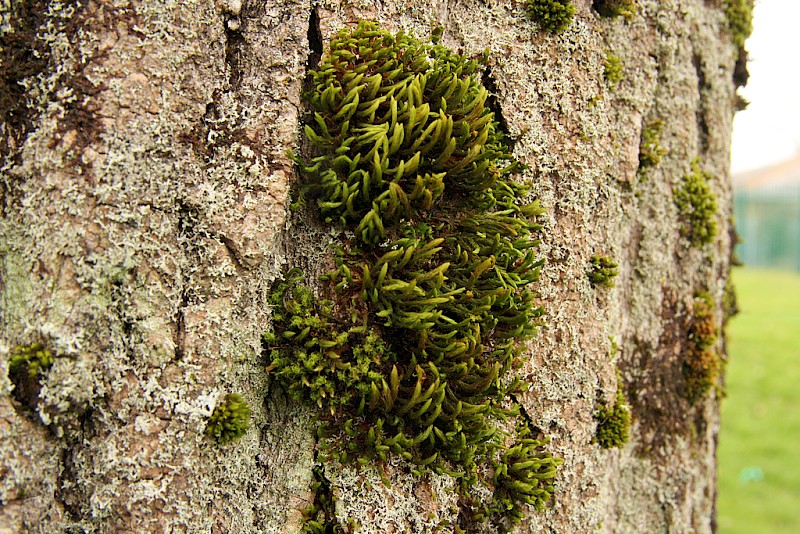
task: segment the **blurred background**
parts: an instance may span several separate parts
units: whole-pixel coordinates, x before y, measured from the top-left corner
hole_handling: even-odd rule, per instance
[[[734,185],[734,210],[736,227],[742,241],[737,247],[737,256],[744,266],[735,269],[733,275],[740,312],[728,325],[728,361],[719,446],[718,530],[720,534],[800,534],[800,353],[800,67],[800,32],[796,26],[800,18],[800,3],[787,0],[755,0],[754,31],[746,46],[750,56],[748,85],[739,92],[751,104],[735,116],[731,168]]]

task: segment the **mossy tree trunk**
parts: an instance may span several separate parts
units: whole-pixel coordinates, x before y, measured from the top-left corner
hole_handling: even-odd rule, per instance
[[[0,25],[0,130],[2,213],[0,248],[0,532],[296,532],[305,509],[323,492],[335,501],[327,517],[347,532],[449,532],[460,519],[466,531],[493,530],[461,520],[451,478],[431,474],[417,478],[397,459],[359,469],[324,463],[318,454],[315,410],[288,399],[266,371],[260,338],[271,325],[268,298],[272,282],[293,265],[315,274],[328,258],[331,231],[288,211],[296,168],[286,153],[301,141],[304,80],[336,31],[364,19],[426,39],[436,25],[443,28],[442,44],[469,56],[491,51],[482,81],[493,93],[491,105],[535,194],[545,208],[539,253],[545,262],[536,290],[546,317],[518,372],[530,387],[518,400],[554,455],[563,459],[550,508],[526,513],[518,532],[707,532],[714,531],[715,461],[726,315],[731,307],[727,281],[733,241],[728,163],[738,49],[732,42],[723,2],[714,0],[641,0],[632,16],[600,17],[589,0],[576,0],[574,21],[560,34],[543,33],[518,1],[448,0],[325,1],[229,0],[208,2],[14,0],[4,3]],[[240,394],[251,407],[250,430],[237,441],[220,445],[205,433],[213,409],[230,394]],[[629,442],[617,449],[595,433],[620,391],[628,401],[633,421]],[[10,369],[35,344],[50,353],[53,362],[31,373]]]

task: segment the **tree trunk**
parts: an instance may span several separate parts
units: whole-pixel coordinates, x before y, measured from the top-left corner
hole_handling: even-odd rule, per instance
[[[272,326],[268,298],[272,282],[294,265],[314,274],[331,241],[330,231],[289,211],[289,187],[298,174],[287,152],[301,142],[304,80],[336,32],[363,19],[428,40],[434,26],[443,26],[442,44],[469,57],[491,50],[483,80],[493,93],[492,107],[545,210],[539,255],[546,261],[535,288],[545,312],[544,324],[530,343],[520,375],[530,386],[518,399],[531,423],[549,439],[548,450],[561,460],[551,504],[542,511],[527,509],[517,532],[710,532],[715,530],[715,450],[719,427],[720,368],[732,237],[728,161],[735,92],[733,74],[737,57],[722,2],[713,0],[641,0],[633,17],[601,17],[589,0],[575,0],[576,16],[564,33],[547,33],[527,15],[523,1],[222,0],[210,2],[12,0],[4,3],[0,31],[2,189],[0,391],[0,532],[298,532],[307,508],[324,493],[331,498],[327,521],[356,532],[451,532],[457,523],[468,532],[493,531],[493,525],[463,522],[452,478],[431,473],[417,478],[398,457],[359,468],[323,460],[317,449],[316,410],[290,399],[265,370],[261,336]],[[205,433],[211,413],[230,394],[241,394],[251,407],[250,428],[241,439],[221,445]],[[614,404],[618,389],[627,397],[633,421],[628,444],[606,448],[597,437],[601,409]],[[52,366],[11,370],[13,358],[30,348],[52,354]],[[697,189],[686,188],[688,176],[708,184],[699,196],[717,198],[709,217],[698,219]],[[622,68],[618,82],[605,62],[616,55]],[[586,274],[594,267],[602,274],[593,282]]]

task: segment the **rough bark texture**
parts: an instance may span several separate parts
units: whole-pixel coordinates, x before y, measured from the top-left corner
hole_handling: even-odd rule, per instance
[[[1,3],[2,203],[0,285],[0,532],[295,532],[312,495],[315,446],[314,411],[289,401],[265,373],[259,338],[271,323],[266,298],[271,282],[291,264],[314,265],[329,240],[327,232],[287,214],[294,168],[286,153],[299,142],[305,72],[334,32],[363,18],[425,38],[437,24],[444,27],[443,43],[470,56],[491,49],[487,78],[524,173],[547,210],[541,253],[546,262],[538,288],[547,317],[521,372],[531,387],[521,401],[530,419],[551,438],[550,451],[564,459],[551,508],[527,515],[518,532],[710,532],[714,530],[715,447],[719,424],[719,393],[714,389],[692,405],[687,399],[682,366],[689,342],[694,294],[703,289],[713,297],[719,327],[731,246],[728,168],[736,57],[720,2],[709,0],[642,0],[633,20],[599,18],[588,0],[576,0],[576,19],[562,35],[544,34],[526,17],[522,1],[442,0],[286,0],[202,1],[14,0]],[[452,480],[442,475],[415,479],[399,461],[358,470],[326,465],[339,521],[361,532],[428,532],[457,516]],[[711,245],[690,247],[672,197],[695,160],[715,178],[710,185],[718,200],[718,235]],[[14,393],[5,357],[16,345],[44,342],[57,358],[42,380],[38,401]],[[633,414],[632,440],[622,449],[601,449],[593,440],[597,407],[614,401],[618,367]],[[239,441],[220,447],[203,434],[207,419],[219,398],[240,392],[254,408],[250,431]],[[659,164],[637,173],[643,128],[659,118],[664,123],[659,142],[667,151]],[[613,289],[592,287],[585,273],[594,253],[618,260],[620,272]],[[620,57],[624,75],[613,92],[603,79],[606,53]]]

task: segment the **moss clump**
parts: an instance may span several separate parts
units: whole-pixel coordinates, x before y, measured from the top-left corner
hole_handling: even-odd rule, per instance
[[[604,78],[610,89],[614,90],[618,84],[622,79],[623,68],[621,60],[615,55],[609,52],[608,52],[604,61]]]
[[[641,136],[639,159],[639,166],[640,170],[658,165],[663,157],[668,151],[660,145],[660,139],[664,124],[662,120],[655,120],[647,125],[643,130]]]
[[[228,394],[224,400],[217,405],[209,419],[205,432],[208,435],[214,438],[219,444],[224,444],[239,438],[244,435],[249,428],[250,408],[244,399],[238,394]]]
[[[675,205],[678,209],[679,220],[683,223],[682,235],[688,239],[692,246],[699,247],[714,241],[717,233],[717,224],[716,220],[717,206],[716,198],[708,182],[714,177],[702,171],[699,165],[699,161],[695,160],[692,164],[692,172],[685,176],[682,186],[673,192]]]
[[[307,191],[316,196],[325,221],[352,229],[363,244],[374,245],[387,238],[387,229],[405,220],[414,219],[438,204],[447,184],[451,196],[478,193],[474,203],[487,208],[497,202],[487,190],[501,174],[507,173],[501,162],[511,163],[486,103],[489,93],[475,78],[479,65],[440,46],[427,46],[405,33],[393,36],[362,23],[353,35],[341,34],[333,40],[331,50],[318,71],[311,72],[315,88],[307,97],[314,111],[312,120],[305,127],[305,134],[317,151],[309,160],[297,159],[310,183]]]
[[[712,296],[704,291],[696,293],[693,303],[693,318],[688,333],[688,339],[682,367],[683,375],[686,381],[686,398],[693,404],[705,395],[716,384],[721,365],[721,359],[715,348],[719,334]]]
[[[571,24],[575,11],[575,7],[571,4],[570,0],[527,0],[526,9],[530,17],[541,26],[542,30],[552,33],[558,33],[562,32]]]
[[[613,406],[603,406],[595,413],[594,417],[597,422],[597,427],[595,435],[596,442],[603,448],[621,448],[629,440],[630,436],[631,417],[630,408],[621,387],[621,380],[619,380],[620,385],[617,392]]]
[[[593,7],[598,14],[604,17],[614,17],[621,16],[628,20],[633,18],[637,10],[636,0],[594,0],[592,8]]]
[[[479,83],[480,64],[439,46],[424,44],[404,33],[393,35],[364,22],[356,30],[339,32],[312,78],[315,88],[306,96],[314,113],[304,131],[311,147],[305,156],[296,156],[307,198],[315,198],[324,221],[347,229],[335,254],[336,268],[317,283],[316,297],[297,269],[276,282],[270,297],[274,328],[264,336],[268,368],[294,398],[321,407],[327,453],[342,461],[354,460],[364,464],[396,454],[412,462],[418,475],[429,468],[459,478],[464,502],[470,502],[468,489],[478,481],[479,464],[502,461],[503,444],[514,437],[498,428],[498,423],[518,416],[518,407],[510,395],[520,384],[507,375],[519,364],[521,341],[533,335],[542,311],[536,304],[531,284],[537,280],[541,261],[536,258],[539,204],[526,200],[526,188],[511,179],[516,165],[508,155],[493,115],[487,105],[488,91]],[[538,487],[550,494],[552,471],[542,467]],[[530,453],[551,459],[541,443],[526,442]]]
[[[594,255],[591,259],[589,268],[587,271],[587,275],[593,286],[601,286],[610,288],[616,286],[613,280],[618,274],[618,265],[611,257]]]
[[[738,47],[743,47],[747,39],[751,35],[753,28],[753,10],[754,4],[753,0],[725,0],[725,13],[729,29],[733,43]]]

